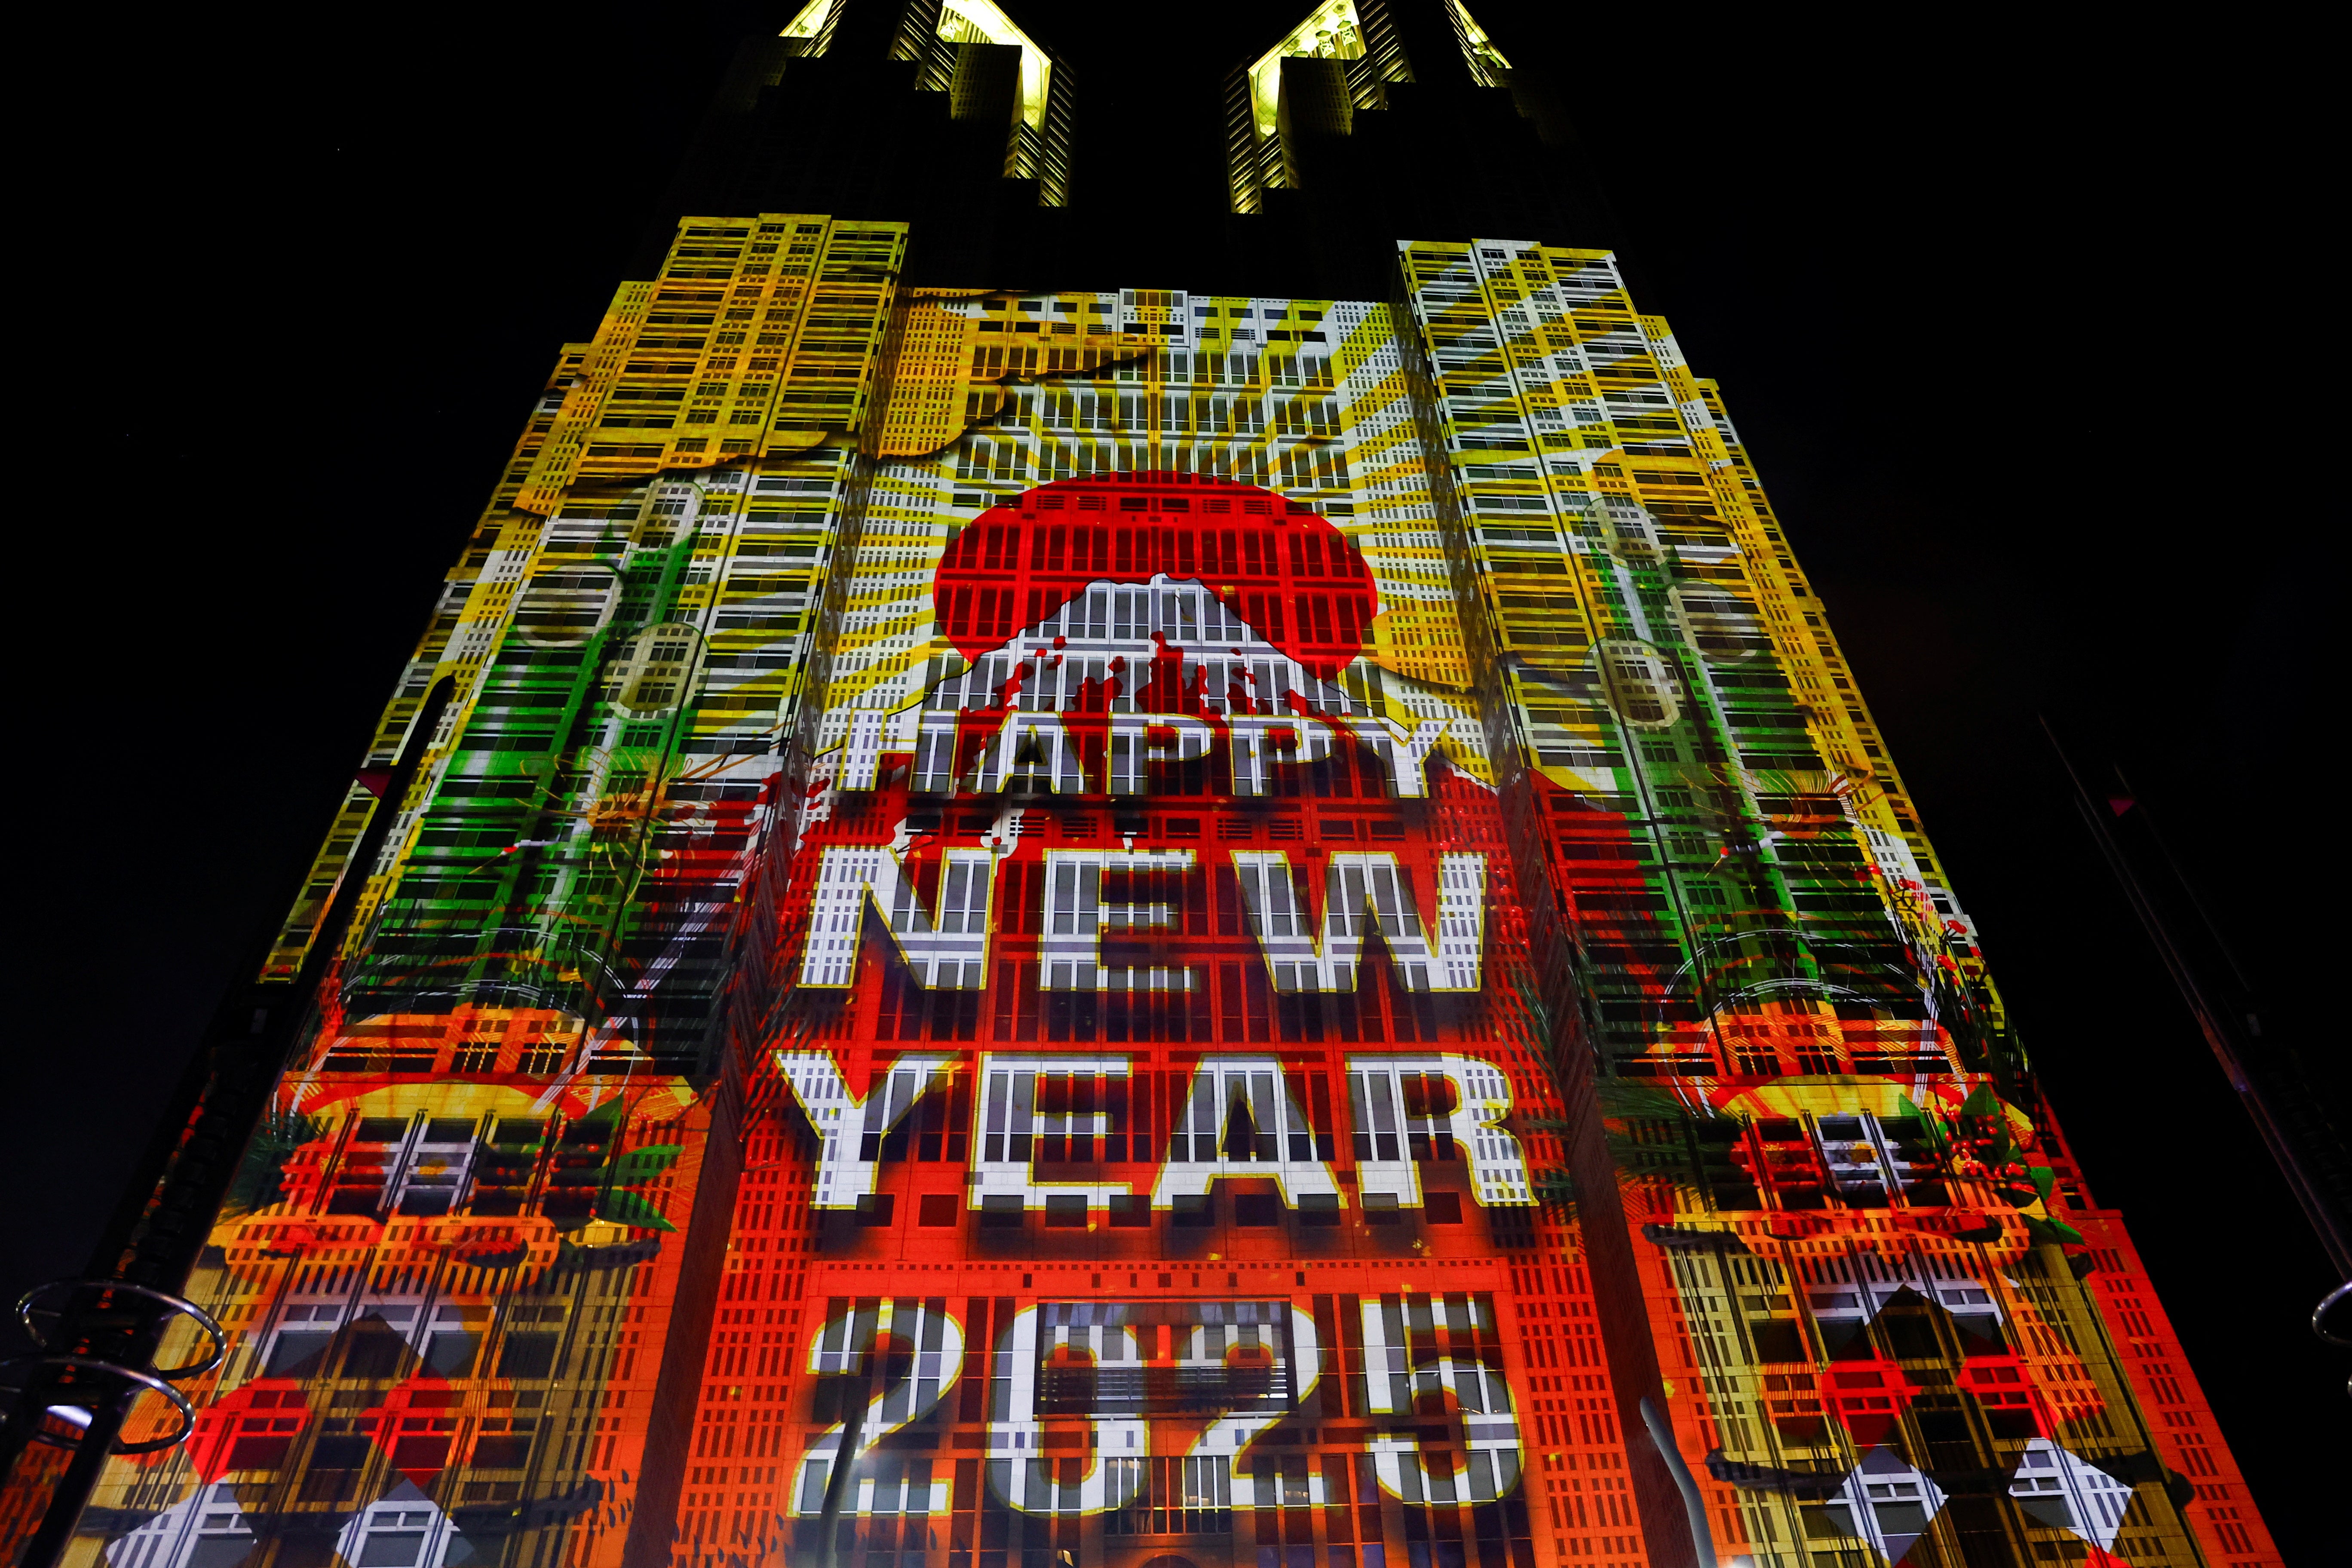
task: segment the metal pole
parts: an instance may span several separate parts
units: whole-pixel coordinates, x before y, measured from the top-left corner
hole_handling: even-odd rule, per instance
[[[251,1138],[303,1033],[316,989],[336,963],[363,890],[454,696],[455,679],[445,676],[427,694],[313,937],[299,973],[289,982],[252,981],[236,986],[220,1008],[167,1109],[156,1135],[80,1280],[59,1282],[68,1294],[53,1328],[36,1336],[45,1349],[0,1434],[0,1486],[16,1481],[31,1442],[57,1440],[40,1431],[53,1406],[71,1405],[90,1415],[35,1533],[18,1560],[20,1568],[52,1568],[61,1558],[135,1400],[161,1376],[152,1363],[166,1331],[185,1305],[176,1303]],[[209,1369],[209,1363],[172,1371],[187,1377]]]
[[[1704,1501],[1688,1465],[1678,1450],[1670,1424],[1664,1417],[1651,1396],[1643,1394],[1638,1404],[1646,1431],[1671,1473],[1685,1505],[1697,1568],[1715,1568],[1718,1561]]]

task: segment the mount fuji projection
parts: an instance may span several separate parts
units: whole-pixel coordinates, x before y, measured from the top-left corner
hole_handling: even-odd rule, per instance
[[[992,794],[1009,789],[1065,794],[1147,794],[1151,763],[1198,762],[1226,742],[1232,795],[1247,798],[1274,793],[1274,767],[1322,761],[1350,737],[1377,757],[1397,799],[1425,799],[1439,743],[1451,734],[1455,756],[1477,757],[1484,740],[1474,719],[1430,688],[1358,657],[1344,661],[1255,626],[1202,582],[1159,574],[1141,583],[1093,579],[1023,630],[934,679],[918,706],[851,711],[834,787],[873,790],[885,752],[914,753],[908,788],[923,793]]]

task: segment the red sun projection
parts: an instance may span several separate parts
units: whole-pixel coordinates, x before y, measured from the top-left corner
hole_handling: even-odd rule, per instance
[[[1097,582],[1147,584],[1156,574],[1198,582],[1282,652],[1319,679],[1328,679],[1360,655],[1378,602],[1374,581],[1359,550],[1319,513],[1254,485],[1183,473],[1135,473],[1055,481],[985,511],[946,549],[936,572],[934,592],[938,620],[948,637],[970,658],[998,648]]]

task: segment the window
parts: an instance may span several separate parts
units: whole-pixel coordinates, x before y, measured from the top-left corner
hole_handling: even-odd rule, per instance
[[[921,1194],[919,1202],[918,1223],[920,1226],[937,1228],[951,1227],[957,1225],[960,1216],[961,1200],[959,1194],[949,1193]]]
[[[289,1436],[239,1436],[233,1445],[226,1468],[232,1470],[274,1470],[283,1466],[294,1440]]]
[[[557,1333],[545,1331],[509,1332],[499,1360],[497,1375],[502,1379],[536,1380],[550,1376],[554,1365],[559,1339]]]
[[[435,1375],[448,1379],[461,1378],[469,1374],[479,1348],[479,1335],[458,1327],[437,1325],[427,1342],[424,1366]]]
[[[399,1376],[409,1347],[402,1334],[381,1319],[371,1317],[354,1322],[346,1330],[346,1347],[341,1370],[341,1377],[357,1380],[384,1380]]]
[[[265,1377],[306,1379],[316,1375],[333,1336],[331,1331],[291,1331],[279,1333],[272,1347],[264,1373]]]
[[[414,1568],[424,1548],[425,1532],[421,1531],[373,1531],[366,1538],[358,1559],[359,1568]]]
[[[400,1436],[394,1445],[393,1461],[395,1468],[404,1471],[436,1471],[446,1468],[453,1438],[445,1434],[433,1436]],[[436,1425],[454,1425],[444,1418]]]
[[[476,1124],[472,1120],[437,1118],[427,1121],[413,1141],[396,1174],[388,1183],[384,1192],[401,1214],[412,1215],[436,1215],[448,1213],[465,1186],[473,1153]]]
[[[477,1468],[520,1469],[527,1466],[532,1437],[529,1433],[511,1435],[485,1435],[476,1441],[471,1464]]]
[[[1239,1226],[1265,1227],[1278,1226],[1281,1216],[1281,1204],[1278,1195],[1268,1194],[1241,1194],[1234,1198],[1234,1224]]]

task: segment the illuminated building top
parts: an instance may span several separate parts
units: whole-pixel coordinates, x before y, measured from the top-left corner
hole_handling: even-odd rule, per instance
[[[130,1568],[852,1563],[902,1568],[1736,1564],[2277,1562],[2116,1214],[2097,1205],[2009,1024],[1977,938],[1721,397],[1601,247],[1464,237],[1384,240],[1383,288],[1344,299],[1118,273],[1054,289],[914,278],[920,225],[752,204],[703,208],[555,369],[384,712],[370,763],[423,742],[415,787],[382,805],[357,782],[269,960],[297,973],[339,885],[364,891],[304,1042],[185,1288],[228,1339],[186,1445],[110,1462],[75,1559]],[[819,0],[755,47],[698,177],[761,188],[754,128],[830,104],[921,101],[993,203],[1047,226],[1066,217],[1073,73],[996,5]],[[1227,81],[1237,221],[1276,227],[1329,198],[1433,103],[1515,115],[1511,67],[1462,6],[1332,0]],[[382,857],[352,863],[361,824],[394,824]]]

